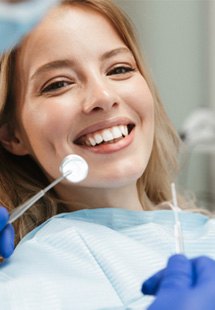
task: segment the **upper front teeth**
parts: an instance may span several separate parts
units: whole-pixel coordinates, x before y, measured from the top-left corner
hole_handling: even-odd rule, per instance
[[[103,141],[107,142],[121,137],[123,136],[127,136],[128,134],[128,130],[127,126],[123,125],[118,125],[120,126],[115,126],[111,128],[105,129],[101,131],[91,134],[87,135],[84,139],[84,142],[89,146],[94,146],[103,142]]]

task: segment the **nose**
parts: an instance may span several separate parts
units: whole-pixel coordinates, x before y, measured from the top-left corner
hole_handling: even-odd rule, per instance
[[[109,81],[102,80],[102,78],[96,78],[98,79],[91,80],[91,81],[88,86],[87,92],[87,96],[85,97],[85,101],[83,105],[83,112],[87,114],[94,112],[104,111],[107,112],[111,110],[113,108],[117,107],[119,103],[119,99],[115,91],[108,82]]]

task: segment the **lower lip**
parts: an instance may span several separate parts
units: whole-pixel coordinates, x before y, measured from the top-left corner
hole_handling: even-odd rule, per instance
[[[95,147],[82,146],[86,149],[92,152],[100,154],[107,154],[116,152],[121,150],[129,146],[132,142],[134,138],[134,134],[135,128],[133,128],[129,135],[118,141],[114,143],[100,144],[102,145],[94,146]]]

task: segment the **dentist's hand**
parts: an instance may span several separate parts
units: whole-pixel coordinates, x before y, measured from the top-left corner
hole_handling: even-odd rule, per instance
[[[142,292],[147,295],[156,295],[155,301],[149,306],[148,310],[167,310],[171,309],[178,310],[188,310],[192,309],[199,310],[215,310],[215,261],[207,257],[200,257],[190,260],[182,255],[173,255],[169,260],[166,268],[157,273],[143,283]]]
[[[4,257],[2,258],[7,258],[13,253],[14,249],[14,239],[15,235],[13,226],[11,225],[13,224],[7,224],[9,218],[9,214],[5,207],[0,206],[0,256]]]
[[[60,0],[0,0],[0,54],[5,52],[17,46],[17,45],[40,21],[48,11],[52,7],[60,2]]]

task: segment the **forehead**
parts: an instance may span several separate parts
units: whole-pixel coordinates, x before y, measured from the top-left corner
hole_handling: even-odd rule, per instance
[[[20,50],[19,57],[26,61],[24,61],[25,67],[27,65],[31,66],[40,64],[44,61],[51,61],[57,58],[64,57],[68,58],[71,55],[77,58],[81,57],[83,51],[85,51],[85,55],[91,56],[104,51],[110,47],[110,49],[124,44],[115,30],[107,18],[92,9],[79,6],[64,5],[53,9],[49,13],[42,21],[30,34],[24,41]]]
[[[23,41],[16,54],[15,65],[15,72],[14,83],[17,94],[18,101],[22,102],[27,95],[30,94],[34,85],[32,78],[39,69],[47,64],[60,60],[69,60],[73,65],[73,70],[77,67],[87,69],[87,65],[98,63],[104,54],[112,50],[120,49],[126,46],[108,19],[101,14],[89,8],[75,5],[61,5],[51,10],[43,19],[40,23]],[[128,53],[133,56],[131,52]]]

